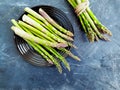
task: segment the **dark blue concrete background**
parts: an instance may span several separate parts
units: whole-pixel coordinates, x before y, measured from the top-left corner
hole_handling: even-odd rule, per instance
[[[0,90],[120,90],[120,16],[120,0],[90,0],[91,4],[90,6],[93,11],[103,24],[109,28],[112,31],[113,35],[111,38],[111,42],[108,42],[100,41],[92,44],[88,42],[86,38],[84,33],[80,30],[80,26],[76,17],[73,13],[67,2],[66,1],[68,0],[0,0]],[[17,19],[23,12],[23,8],[27,6],[31,7],[37,5],[50,5],[58,8],[65,12],[68,17],[72,23],[75,33],[75,40],[74,44],[79,47],[78,48],[77,50],[73,49],[72,52],[80,57],[82,61],[80,62],[75,61],[72,59],[68,57],[67,59],[69,62],[71,66],[71,73],[64,69],[63,74],[59,74],[56,68],[54,67],[45,67],[41,68],[33,66],[23,60],[23,59],[17,50],[13,39],[13,33],[10,29],[11,25],[12,25],[10,21],[12,17],[13,18]]]

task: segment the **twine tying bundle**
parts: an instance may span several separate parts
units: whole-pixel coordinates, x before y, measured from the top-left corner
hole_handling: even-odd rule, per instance
[[[88,0],[85,1],[80,3],[76,6],[75,11],[75,12],[78,16],[82,13],[87,9],[88,6],[89,8],[89,4],[90,4]]]

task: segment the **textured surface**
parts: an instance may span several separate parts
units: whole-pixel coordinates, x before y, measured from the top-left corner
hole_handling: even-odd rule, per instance
[[[80,29],[80,26],[78,20],[72,11],[66,0],[0,0],[0,90],[119,90],[120,88],[120,39],[120,17],[119,19],[120,11],[120,0],[90,0],[91,4],[91,9],[95,12],[96,16],[100,19],[100,21],[112,31],[113,35],[113,37],[111,37],[112,42],[108,42],[100,41],[93,44],[90,44],[87,40],[84,34]],[[51,5],[56,7],[64,11],[69,18],[73,25],[75,33],[75,40],[74,44],[79,48],[76,50],[73,49],[72,52],[80,57],[82,61],[80,62],[75,61],[68,57],[67,59],[70,63],[71,67],[71,73],[64,69],[63,74],[59,74],[56,68],[54,67],[45,67],[41,68],[33,66],[28,63],[25,62],[17,50],[13,39],[13,33],[10,29],[11,25],[12,25],[10,21],[12,17],[13,18],[17,19],[23,12],[23,8],[27,6],[31,7],[37,5]]]

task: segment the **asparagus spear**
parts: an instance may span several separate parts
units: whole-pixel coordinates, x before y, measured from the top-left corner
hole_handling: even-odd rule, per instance
[[[34,34],[39,37],[41,35],[37,34],[39,32],[36,32],[37,31],[36,29],[29,25],[21,21],[19,21],[19,24],[29,29],[29,30],[33,30],[35,33]],[[71,53],[71,52],[64,48],[61,49],[61,48],[58,49],[64,52],[70,56],[70,57],[74,58],[74,59],[79,61],[80,59],[76,56]],[[53,42],[57,42],[55,40],[51,40]],[[44,39],[46,40],[45,37]],[[36,30],[34,30],[34,29],[35,29]],[[42,37],[42,39],[43,39],[43,38]]]
[[[85,18],[83,14],[82,14],[80,18],[83,18],[83,21],[84,23],[87,28],[86,27],[87,31],[87,36],[90,42],[94,42],[94,40],[97,40],[98,42],[98,38],[97,35],[92,29],[89,23]],[[82,22],[82,21],[81,20],[81,22]]]
[[[28,40],[25,39],[25,41],[29,44],[39,53],[50,63],[53,64],[54,63],[58,69],[59,72],[62,73],[62,69],[59,63],[58,61],[57,63],[57,59],[56,61],[53,56],[52,56],[44,49],[39,45],[34,42],[32,42]],[[13,19],[11,20],[14,25],[20,29],[22,29],[22,28],[27,32],[30,34],[32,34],[28,29],[23,27],[21,28],[19,24]],[[46,55],[45,56],[45,54],[46,54]],[[52,61],[51,62],[51,60],[52,60]]]
[[[37,18],[40,19],[42,21],[47,24],[46,25],[49,24],[48,22],[45,21],[45,19],[37,13],[31,9],[29,8],[25,8],[25,11],[29,13],[32,15]],[[27,23],[29,23],[30,24],[30,22],[32,22],[32,24],[34,23],[38,29],[39,29],[37,26],[38,26],[38,22],[37,23],[35,23],[35,19],[33,23],[33,20],[32,21],[29,21],[30,20],[30,17],[29,17],[29,20],[28,20],[28,17],[25,16],[27,20],[23,20],[23,21],[27,21]],[[65,43],[67,43],[65,42],[66,41],[58,37],[59,37],[54,35],[54,36],[51,37],[58,40],[57,41],[60,41]],[[73,45],[70,43],[68,42],[68,45],[73,47],[72,47],[77,48],[75,45]],[[48,35],[51,35],[48,33]],[[34,19],[32,18],[32,19]],[[44,30],[44,31],[46,31]],[[30,16],[30,15],[29,16]],[[47,31],[48,32],[48,31]]]
[[[69,71],[70,71],[70,67],[68,62],[66,61],[64,57],[59,54],[56,50],[52,48],[47,46],[42,46],[45,48],[49,51],[59,59],[63,62]],[[25,31],[30,33],[30,31],[27,30],[29,29],[24,28],[24,25],[23,28]],[[35,45],[39,48],[40,48],[37,44]],[[40,37],[43,39],[44,39],[44,37]],[[37,51],[36,47],[35,50]],[[31,33],[31,34],[32,34],[33,33]],[[32,44],[32,46],[33,46],[33,45]]]
[[[22,27],[23,26],[27,28],[37,36],[39,36],[37,37],[41,36],[52,42],[55,41],[50,37],[49,37],[45,34],[37,29],[28,24],[24,22],[19,20],[18,24],[19,23]]]
[[[62,68],[57,60],[55,60],[55,58],[49,54],[46,50],[39,45],[33,42],[31,42],[27,40],[26,40],[28,44],[32,46],[39,54],[40,52],[40,56],[41,55],[51,64],[53,64],[53,62],[56,66],[59,72],[62,73]]]
[[[34,48],[43,58],[51,64],[53,64],[53,63],[50,58],[46,55],[39,49],[39,45],[38,45],[35,43],[28,40],[25,40],[28,44]]]
[[[78,61],[80,61],[80,58],[76,56],[71,52],[68,50],[64,48],[60,48],[58,49],[64,52],[68,55],[74,59]]]
[[[38,23],[44,27],[48,30],[55,35],[56,38],[60,38],[61,39],[65,42],[68,42],[66,41],[57,35],[56,34],[54,31],[54,27],[53,30],[50,28],[45,24],[31,15],[29,13],[28,16]],[[55,40],[54,39],[54,41],[55,41]]]
[[[58,61],[52,56],[41,46],[33,42],[31,42],[27,41],[28,45],[29,44],[39,53],[51,64],[53,64],[53,62],[56,66],[59,72],[62,73],[62,69]],[[23,26],[22,28],[27,32],[31,34],[33,34],[29,31],[28,30],[28,29]],[[46,47],[48,46],[43,46]],[[50,48],[52,47],[47,47]],[[42,38],[43,38],[43,37],[42,36]],[[41,51],[40,52],[40,50],[41,50]],[[44,54],[44,55],[43,56],[43,54]]]
[[[53,63],[42,51],[37,48],[38,47],[40,46],[35,43],[28,40],[24,40],[33,47],[37,52],[43,56],[43,58],[45,58],[50,64],[54,64]],[[14,25],[19,28],[22,29],[22,28],[26,31],[30,33],[31,32],[27,30],[29,29],[26,29],[20,26],[15,19],[12,19],[11,21],[13,24]],[[36,44],[36,45],[35,46],[35,44]]]
[[[39,49],[43,52],[43,54],[45,53],[50,58],[50,61],[47,60],[48,62],[53,64],[54,63],[58,69],[59,72],[62,73],[62,69],[59,63],[57,60],[55,60],[55,58],[52,56],[44,48],[47,48],[49,51],[52,51],[52,53],[56,54],[56,53],[54,53],[54,51],[52,51],[52,50],[55,50],[52,48],[47,46],[44,46],[42,47],[40,45],[37,45],[37,44],[33,44],[29,42],[27,40],[28,44],[30,44],[36,51],[40,52]],[[30,31],[28,31],[28,29],[23,26],[22,27],[27,32],[32,34]],[[43,39],[44,37],[41,37]],[[42,53],[40,53],[42,55]],[[45,56],[42,56],[45,57]],[[43,47],[45,47],[43,48]],[[52,49],[52,50],[51,50]],[[52,60],[52,61],[51,61]],[[69,68],[70,68],[70,67]]]
[[[39,20],[33,16],[29,14],[28,15],[28,16],[43,26],[51,32],[56,34],[57,35],[58,35],[63,38],[70,41],[72,41],[74,40],[70,37],[60,32],[50,24],[48,23],[44,23]]]
[[[100,30],[101,30],[102,33],[105,33],[111,36],[112,36],[112,35],[111,31],[106,28],[97,18],[89,7],[88,6],[87,11],[88,13],[91,17],[98,28]]]
[[[60,49],[62,48],[57,48],[60,50],[64,52],[68,55],[76,60],[80,61],[78,60],[81,60],[76,56],[71,53],[71,52],[64,48]],[[29,29],[30,30],[32,30],[32,28],[30,26],[26,25],[27,24],[21,21],[19,21],[19,24]],[[34,33],[34,34],[39,37],[41,35],[37,34],[39,32]],[[75,47],[74,45],[70,45],[72,43],[68,43],[70,46],[74,46]],[[55,40],[51,40],[53,42],[57,42]],[[43,38],[41,39],[45,39],[45,40],[47,39]],[[35,30],[33,30],[33,31],[34,31]]]
[[[39,11],[40,14],[50,23],[55,27],[61,31],[62,32],[70,36],[73,36],[73,33],[67,30],[55,22],[42,8],[40,8]]]
[[[35,50],[43,56],[43,58],[45,58],[48,62],[52,64],[54,63],[58,69],[59,72],[62,73],[62,69],[58,61],[52,56],[48,53],[48,51],[50,52],[63,62],[69,71],[70,71],[70,67],[68,62],[66,61],[64,57],[53,48],[52,47],[56,47],[60,50],[65,52],[74,58],[78,60],[80,59],[78,57],[74,55],[69,51],[64,48],[65,47],[67,46],[67,42],[68,44],[72,44],[64,40],[65,39],[66,39],[70,36],[68,36],[64,34],[63,35],[67,36],[65,37],[60,34],[61,32],[59,34],[59,30],[58,32],[56,32],[53,34],[54,31],[56,29],[56,31],[58,30],[57,29],[55,28],[50,24],[41,16],[42,17],[41,20],[43,22],[38,22],[37,18],[36,17],[32,18],[31,17],[32,14],[27,16],[25,14],[22,19],[24,19],[22,20],[28,23],[25,23],[21,21],[19,21],[20,27],[13,19],[12,21],[15,26],[12,26],[11,28],[16,34],[25,39],[27,43],[31,45]],[[52,35],[56,36],[58,39],[53,38]],[[45,36],[47,33],[48,38],[45,38]],[[45,32],[47,31],[45,30],[50,30],[46,33],[43,32]],[[58,44],[53,46],[52,46],[52,44]],[[60,44],[64,45],[62,47],[61,46],[58,45],[62,45]],[[56,43],[58,42],[63,42],[61,43]],[[59,35],[58,37],[55,35]],[[41,15],[36,14],[39,16]],[[25,30],[26,32],[22,31]],[[35,36],[31,35],[34,34]],[[38,42],[39,44],[39,45],[37,44]],[[32,16],[33,17],[35,14]],[[46,42],[47,44],[44,43]],[[51,45],[47,45],[50,44],[51,44]],[[59,36],[60,36],[61,36],[60,38]],[[29,36],[29,40],[28,38]],[[61,38],[65,38],[63,39]],[[41,44],[40,42],[41,40]],[[60,49],[59,47],[61,47]]]
[[[38,53],[41,53],[39,54],[43,56],[43,58],[44,58],[51,64],[53,64],[53,62],[56,66],[59,72],[62,73],[62,68],[57,60],[47,52],[44,48],[37,44],[33,42],[31,42],[27,40],[26,40],[28,44],[32,46]],[[24,29],[25,29],[25,28],[24,27]],[[28,32],[28,31],[27,30],[27,32]],[[45,47],[45,46],[44,45],[44,47]],[[47,46],[46,45],[46,47],[47,47]]]
[[[34,36],[27,33],[21,29],[17,27],[13,26],[11,28],[15,33],[16,34],[21,37],[28,40],[35,42],[42,45],[54,47],[60,48],[61,47],[66,47],[66,44],[60,43],[55,43],[45,40],[39,38]]]
[[[75,8],[76,12],[80,12],[79,13],[83,10],[82,9],[84,10],[84,12],[83,12],[79,15],[78,16],[85,32],[88,37],[88,38],[90,42],[94,42],[94,40],[97,40],[98,42],[98,38],[105,40],[110,40],[108,38],[101,34],[107,33],[105,34],[112,35],[112,34],[105,26],[100,23],[100,22],[93,13],[87,5],[87,9],[85,11],[84,7],[83,6],[85,5],[80,3],[83,3],[87,1],[85,0],[68,0],[68,2],[73,6],[71,7]],[[83,7],[84,8],[80,8],[82,7]]]
[[[56,50],[50,47],[43,47],[45,48],[58,58],[58,59],[62,61],[68,70],[70,71],[70,67],[68,62],[66,61],[64,57],[59,54]]]
[[[44,52],[50,59],[56,66],[59,72],[62,73],[62,67],[61,67],[59,62],[51,55],[43,48],[39,45],[38,49],[39,47],[40,51],[41,49],[43,53]]]
[[[28,7],[27,6],[24,10],[38,19],[44,22],[45,23],[47,23],[47,21],[39,14]],[[61,31],[70,36],[74,36],[73,35],[70,31],[66,31],[68,30],[62,28],[62,30],[60,27],[62,27],[57,25],[57,28],[58,26],[60,31]],[[54,26],[54,25],[53,24],[53,26]]]
[[[33,30],[35,33],[34,34],[39,37],[41,34],[39,34],[39,32],[36,32],[37,31],[37,29],[35,29],[35,28],[21,21],[19,21],[19,24],[29,29],[29,30]],[[76,60],[81,60],[77,56],[73,55],[70,51],[66,50],[65,48],[62,48],[62,49],[58,49],[64,51],[67,54]],[[55,40],[51,40],[51,39],[49,39],[50,41],[55,42]],[[46,36],[43,35],[41,35],[46,38]],[[37,33],[38,33],[38,34]]]
[[[55,40],[59,42],[65,43],[67,42],[65,42],[61,39],[60,38],[56,38],[54,34],[51,33],[47,30],[41,25],[26,15],[23,15],[22,20],[33,26],[38,29],[42,32],[44,33]]]
[[[54,30],[55,28],[53,27],[53,30],[52,30],[52,27],[51,28],[49,27],[50,25],[49,26],[46,26],[46,24],[42,23],[41,21],[35,18],[36,18],[29,14],[27,15],[34,20],[46,28],[47,30],[51,31],[52,33],[57,34],[53,32],[57,30]],[[55,35],[56,38],[59,38],[62,39],[64,42],[68,43],[68,45],[75,48],[78,48],[75,45],[72,44],[73,43],[68,42],[61,38],[62,38],[56,35]],[[52,30],[52,31],[51,30]],[[70,40],[70,39],[69,40]],[[72,40],[71,41],[72,41]]]

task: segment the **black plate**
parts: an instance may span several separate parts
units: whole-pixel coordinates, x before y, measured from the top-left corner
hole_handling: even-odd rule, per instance
[[[32,47],[28,45],[26,41],[25,41],[20,37],[14,34],[15,43],[17,47],[18,50],[25,59],[25,60],[33,65],[40,66],[51,66],[51,64],[50,64],[41,57],[42,56],[38,54]],[[31,8],[37,12],[38,12],[39,8],[41,8],[47,12],[54,20],[68,30],[74,33],[73,28],[69,20],[66,16],[65,13],[60,10],[56,8],[55,7],[42,5],[43,6],[36,6]],[[21,18],[23,15],[24,14],[28,14],[25,12],[20,16],[19,20],[21,20]],[[66,57],[67,55],[63,52],[59,52]],[[66,49],[70,50],[70,47],[69,47]]]

